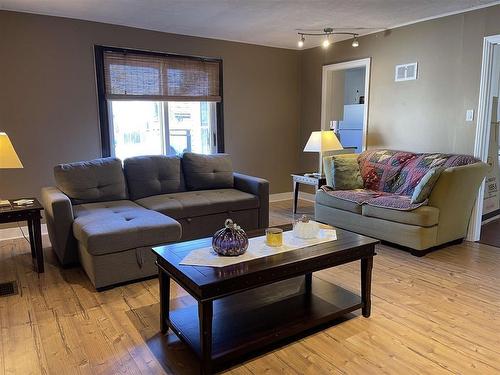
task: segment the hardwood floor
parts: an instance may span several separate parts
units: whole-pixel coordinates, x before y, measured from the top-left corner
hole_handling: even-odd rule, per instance
[[[477,243],[462,243],[419,258],[381,244],[374,262],[372,296],[372,316],[366,320],[358,313],[334,326],[229,369],[226,374],[489,374],[500,373],[500,249]],[[23,239],[0,241],[0,282],[18,280],[19,295],[0,298],[0,374],[195,374],[198,370],[193,354],[171,334],[163,338],[159,333],[158,281],[154,279],[121,287],[100,293],[95,292],[81,269],[59,269],[45,237],[46,273],[39,276],[31,270],[31,258],[28,243]],[[319,272],[315,276],[357,291],[359,287],[359,264],[352,264]],[[291,221],[291,201],[271,203],[271,220],[273,225]],[[178,286],[172,286],[172,304],[176,307],[194,302]],[[310,203],[302,202],[300,211],[312,212]]]

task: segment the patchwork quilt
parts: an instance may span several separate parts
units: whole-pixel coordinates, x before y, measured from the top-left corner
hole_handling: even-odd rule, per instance
[[[385,192],[361,189],[351,190],[333,190],[324,185],[321,189],[328,194],[334,197],[361,205],[365,204],[377,207],[394,209],[404,211],[410,211],[427,204],[427,200],[420,203],[411,203],[411,196],[399,195]]]

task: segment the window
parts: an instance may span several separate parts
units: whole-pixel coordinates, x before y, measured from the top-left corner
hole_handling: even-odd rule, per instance
[[[115,156],[121,159],[139,155],[163,154],[168,155],[178,154],[188,151],[199,153],[223,152],[222,101],[222,62],[217,60],[120,49],[95,46],[101,132],[102,156]]]

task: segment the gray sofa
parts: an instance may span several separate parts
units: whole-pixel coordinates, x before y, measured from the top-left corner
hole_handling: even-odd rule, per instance
[[[266,180],[233,172],[231,160],[227,154],[203,155],[187,153],[181,157],[153,156],[143,156],[126,159],[123,163],[117,158],[106,158],[55,166],[54,174],[57,187],[44,187],[41,193],[49,235],[53,249],[63,266],[81,263],[94,286],[98,289],[151,276],[157,273],[151,246],[210,236],[224,224],[225,219],[231,218],[246,230],[268,227],[269,217],[269,184]]]

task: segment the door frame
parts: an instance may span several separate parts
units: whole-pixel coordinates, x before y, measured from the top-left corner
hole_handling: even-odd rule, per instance
[[[489,97],[490,92],[493,67],[493,58],[494,46],[500,44],[500,35],[486,36],[483,42],[483,49],[481,75],[477,116],[477,122],[474,149],[474,156],[480,159],[484,162],[487,162],[489,149],[489,144],[491,121],[491,101]],[[483,180],[477,196],[476,202],[471,217],[468,230],[467,240],[472,241],[478,241],[480,238],[484,196],[485,181]]]
[[[322,88],[321,111],[321,130],[328,130],[330,129],[322,129],[326,126],[326,113],[328,72],[364,67],[365,69],[365,89],[364,94],[365,100],[363,128],[362,151],[366,150],[367,142],[368,118],[370,78],[371,58],[361,59],[324,65],[322,68]],[[342,91],[342,97],[344,94]]]

